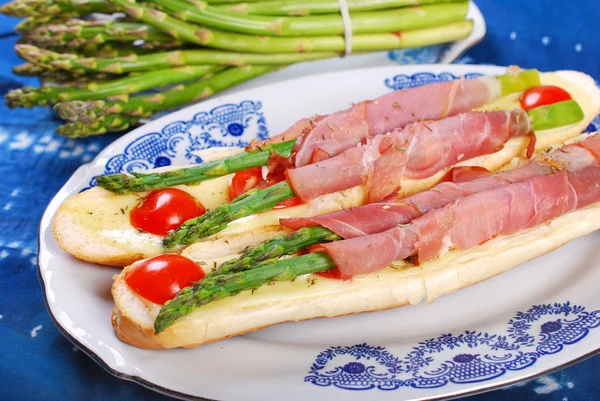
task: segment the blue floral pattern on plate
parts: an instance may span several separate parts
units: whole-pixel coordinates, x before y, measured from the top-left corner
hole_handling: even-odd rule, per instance
[[[364,344],[332,347],[319,354],[304,381],[323,387],[332,386],[347,390],[366,390],[370,389],[393,390],[403,387],[423,389],[441,387],[451,383],[458,384],[476,383],[494,379],[510,371],[522,370],[534,364],[542,357],[563,351],[566,346],[580,341],[594,328],[600,327],[600,310],[589,312],[582,306],[567,302],[534,306],[525,312],[518,312],[509,322],[505,333],[493,333],[470,331],[458,334],[445,334],[420,342],[404,357],[396,357],[384,347]]]
[[[242,147],[248,145],[252,139],[266,139],[269,135],[266,121],[262,111],[262,103],[258,101],[245,100],[238,104],[226,104],[218,106],[207,112],[196,113],[191,120],[172,122],[166,125],[158,132],[152,132],[137,138],[126,147],[123,153],[113,156],[106,164],[104,174],[109,174],[148,170],[153,168],[202,162],[202,159],[192,152],[212,147],[231,146]],[[90,183],[91,187],[95,185],[95,178]]]
[[[385,80],[384,84],[389,88],[393,90],[397,90],[415,87],[429,84],[437,82],[445,82],[461,78],[451,73],[444,73],[436,74],[425,72],[410,75],[400,74]],[[480,77],[484,74],[478,73],[468,73],[462,78],[469,79]]]

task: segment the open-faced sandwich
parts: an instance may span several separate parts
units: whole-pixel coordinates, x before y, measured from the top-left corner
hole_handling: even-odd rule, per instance
[[[600,135],[579,135],[600,111],[600,92],[590,77],[573,71],[542,73],[514,69],[501,76],[438,83],[391,93],[332,114],[299,121],[282,134],[227,155],[209,150],[202,164],[167,171],[96,177],[100,188],[92,188],[65,201],[54,219],[54,234],[63,249],[81,259],[107,265],[129,265],[117,276],[112,290],[115,301],[113,324],[120,339],[144,348],[191,347],[282,322],[385,309],[428,300],[482,280],[552,250],[577,237],[600,228]]]

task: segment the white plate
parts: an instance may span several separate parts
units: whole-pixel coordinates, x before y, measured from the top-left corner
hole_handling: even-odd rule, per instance
[[[221,96],[174,113],[139,128],[108,146],[94,161],[79,168],[51,202],[42,218],[40,234],[39,269],[50,313],[63,333],[111,373],[161,392],[184,398],[202,397],[221,400],[277,400],[432,399],[489,390],[553,370],[597,352],[600,339],[600,295],[596,287],[600,279],[600,232],[583,237],[552,253],[482,283],[441,298],[436,302],[374,313],[285,324],[189,350],[145,351],[118,341],[109,322],[113,304],[108,289],[117,270],[75,260],[60,250],[50,231],[52,217],[63,200],[92,184],[96,174],[138,170],[170,164],[181,164],[199,161],[190,151],[217,145],[243,145],[253,138],[278,133],[299,118],[347,107],[350,103],[382,95],[388,91],[463,75],[500,74],[505,70],[501,67],[428,65],[355,70],[311,76]]]

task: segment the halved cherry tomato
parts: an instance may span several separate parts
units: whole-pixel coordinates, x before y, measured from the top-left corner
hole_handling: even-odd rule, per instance
[[[152,302],[163,305],[166,301],[173,299],[180,290],[202,279],[205,275],[204,271],[193,261],[180,255],[172,254],[163,254],[138,263],[129,269],[125,274],[125,280],[131,289],[144,298]]]
[[[234,198],[254,188],[267,188],[286,179],[283,174],[273,174],[268,176],[267,179],[263,180],[261,168],[258,167],[238,172],[234,175],[232,182],[229,188],[229,195],[230,201]],[[279,202],[273,209],[280,209],[298,205],[302,203],[302,202],[299,196]]]
[[[155,190],[142,199],[140,203],[130,212],[130,222],[134,227],[153,234],[162,235],[167,235],[169,231],[177,229],[185,221],[204,214],[206,210],[198,200],[184,191],[172,188]]]
[[[229,195],[230,201],[246,192],[255,187],[263,181],[262,172],[262,167],[256,167],[237,172],[232,179],[231,184],[229,188]]]
[[[333,279],[344,280],[348,280],[352,277],[343,275],[338,268],[334,268],[326,271],[318,272],[315,274],[325,277]],[[322,251],[325,249],[322,244],[314,244],[302,250],[300,253],[301,254],[313,253]]]
[[[536,107],[553,104],[555,103],[572,99],[571,95],[568,92],[561,88],[556,86],[546,85],[548,86],[542,86],[536,87],[526,90],[522,96],[520,101],[522,109],[526,111]]]

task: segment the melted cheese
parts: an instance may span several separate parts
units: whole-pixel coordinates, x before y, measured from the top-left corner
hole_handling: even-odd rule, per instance
[[[66,200],[61,208],[71,214],[78,224],[95,233],[96,240],[100,243],[116,247],[132,254],[138,253],[148,257],[164,253],[159,236],[139,232],[129,224],[129,212],[146,193],[116,195],[100,188],[93,188]],[[293,217],[309,217],[364,204],[366,195],[364,186],[357,187],[320,197],[306,204],[290,208],[274,210],[249,216],[230,223],[226,229],[207,240],[245,232],[259,231],[269,227],[279,226],[279,219]],[[583,109],[586,117],[582,122],[559,128],[537,132],[536,150],[543,150],[551,144],[559,143],[578,135],[598,112],[600,108],[599,100],[591,96],[589,90],[596,90],[592,79],[585,74],[560,72],[541,74],[542,85],[558,85],[567,90]],[[528,142],[528,138],[514,138],[506,144],[504,148],[498,152],[464,161],[456,165],[480,166],[492,171],[497,170],[510,163],[515,158],[522,157]],[[202,183],[197,186],[176,186],[199,199],[206,208],[213,208],[227,201],[228,185],[231,179],[231,175]],[[406,196],[433,187],[448,170],[448,168],[429,178],[421,180],[406,180],[402,182],[402,194]],[[499,99],[479,109],[485,111],[502,109],[511,110],[519,107],[518,99],[521,94],[512,94]],[[206,160],[227,156],[222,151],[203,151],[202,157]],[[241,152],[241,149],[228,149],[233,153]]]

